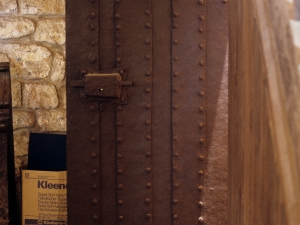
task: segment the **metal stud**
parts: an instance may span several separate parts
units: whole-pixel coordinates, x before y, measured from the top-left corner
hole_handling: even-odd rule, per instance
[[[118,203],[119,205],[123,205],[123,201],[121,200],[119,200]]]
[[[152,153],[151,152],[147,152],[146,155],[147,157],[151,157],[152,155]]]
[[[82,70],[79,72],[83,75],[84,75],[88,72],[86,70]]]
[[[173,204],[176,204],[174,205],[178,204],[178,199],[174,199],[173,202]]]
[[[175,158],[179,157],[179,153],[174,153],[173,155],[175,156],[173,157],[177,157]]]
[[[121,122],[117,121],[116,124],[116,126],[121,126],[123,124]]]
[[[153,138],[149,135],[147,135],[146,138],[146,140],[151,140]]]
[[[202,145],[205,141],[202,137],[199,141]]]
[[[147,169],[146,167],[146,172],[149,173],[151,172],[151,168],[149,166]]]
[[[89,26],[90,30],[95,30],[95,25],[92,24]]]
[[[204,5],[205,3],[205,1],[203,0],[198,0],[198,2],[200,5]]]
[[[173,76],[177,77],[179,74],[176,70],[173,74]]]
[[[151,183],[147,183],[146,186],[147,188],[151,188],[152,184],[151,186]]]
[[[119,176],[120,175],[124,172],[120,169],[118,171]]]
[[[146,107],[148,109],[152,108],[151,107],[151,104],[146,104],[145,108]]]
[[[145,39],[144,43],[145,41],[145,44],[150,44],[151,43],[150,39]]]
[[[178,219],[178,215],[176,214],[173,216],[174,220],[177,220]]]
[[[178,61],[180,59],[178,57],[174,57],[174,61]]]
[[[204,96],[206,94],[204,92],[200,91],[197,93],[201,96]]]
[[[145,13],[146,15],[150,15],[152,13],[148,10],[146,10]]]
[[[177,86],[176,88],[175,86],[173,89],[174,92],[177,92],[178,90]]]
[[[204,222],[204,218],[203,217],[199,217],[198,220],[201,224],[202,223]]]
[[[119,159],[123,158],[122,157],[122,156],[119,152],[117,155],[118,160]]]
[[[95,190],[98,188],[97,184],[94,184],[92,188]]]
[[[199,175],[203,175],[204,173],[204,171],[203,170],[199,170],[198,173]]]
[[[121,58],[118,58],[116,59],[117,63],[121,63],[122,62]]]
[[[178,109],[178,105],[174,104],[176,105],[173,105],[173,109],[176,109],[174,110]]]
[[[120,137],[118,137],[117,140],[118,143],[122,143],[123,141],[124,140]]]
[[[202,128],[200,129],[204,128],[204,124],[202,123],[200,123],[199,126],[199,128]]]
[[[204,44],[199,44],[199,48],[202,49],[204,49]]]
[[[92,46],[93,46],[97,43],[95,41],[91,41],[90,44]]]
[[[199,19],[203,21],[205,18],[202,14],[201,16],[200,14]]]
[[[151,214],[147,214],[146,218],[147,216],[147,219],[151,219],[152,217],[152,215]]]
[[[116,28],[117,30],[121,30],[123,28],[119,25],[117,25]]]
[[[151,76],[151,74],[152,74],[150,70],[147,70],[146,72],[146,76]]]
[[[95,106],[90,106],[90,111],[94,111],[95,110]]]
[[[152,27],[150,23],[146,23],[145,25],[147,28],[151,28]]]
[[[173,28],[177,28],[178,26],[178,25],[175,21],[173,24]]]
[[[202,107],[199,107],[199,111],[202,112],[204,112],[204,107],[200,106]]]
[[[204,189],[203,186],[199,185],[201,186],[198,186],[198,190],[201,191],[205,190]]]
[[[177,40],[173,40],[173,44],[178,44],[180,42]]]
[[[146,59],[148,60],[152,57],[150,55],[146,55],[145,58]]]
[[[93,215],[92,219],[95,221],[99,220],[98,219],[97,215]]]
[[[201,33],[205,32],[204,31],[204,28],[200,28],[197,30]]]
[[[97,174],[97,170],[92,170],[92,175],[96,175]]]
[[[92,12],[90,15],[90,18],[94,19],[95,17],[96,19],[96,13]]]
[[[204,60],[200,60],[199,65],[204,66],[205,65],[205,61]]]
[[[118,190],[122,190],[123,189],[123,185],[121,184],[120,183],[117,187]]]
[[[178,12],[174,11],[173,14],[174,17],[176,17],[180,14]]]
[[[179,186],[179,184],[178,183],[174,183],[173,187],[174,185],[174,188],[178,188]]]
[[[94,198],[92,201],[92,202],[95,206],[98,202],[97,199]]]
[[[199,200],[198,205],[202,207],[203,205],[204,207],[204,204],[201,200],[200,202]]]
[[[151,201],[148,197],[145,201],[146,204],[150,204],[151,202]]]
[[[117,109],[119,111],[121,111],[122,110],[122,106],[118,106]]]
[[[199,159],[203,161],[205,158],[202,154],[200,157],[199,155]]]
[[[150,125],[151,123],[150,119],[149,121],[148,119],[145,123],[146,125]]]
[[[204,75],[200,75],[199,78],[200,80],[204,80],[204,78],[205,80]]]
[[[96,153],[92,153],[91,156],[92,158],[96,158],[97,157]]]
[[[115,18],[118,19],[122,18],[121,17],[121,15],[119,14],[115,14]]]
[[[118,220],[119,219],[120,220],[124,220],[124,217],[123,216],[119,216]]]
[[[95,142],[96,140],[96,138],[95,137],[91,137],[91,142]]]

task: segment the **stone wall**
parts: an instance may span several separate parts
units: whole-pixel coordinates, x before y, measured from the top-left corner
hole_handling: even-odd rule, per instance
[[[0,62],[9,61],[12,81],[12,96],[15,156],[17,180],[19,178],[19,167],[27,163],[29,132],[55,132],[66,133],[66,102],[65,71],[65,0],[0,0]],[[18,192],[21,188],[18,184]]]

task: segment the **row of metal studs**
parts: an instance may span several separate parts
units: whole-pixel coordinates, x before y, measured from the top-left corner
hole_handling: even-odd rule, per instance
[[[150,181],[145,184],[145,187],[150,190],[152,188],[152,184],[151,182],[152,180],[151,167],[147,167],[145,170],[146,173],[150,175]],[[145,200],[145,204],[151,206],[151,201],[152,195],[151,193],[151,198],[146,198]],[[151,77],[152,73],[152,71],[148,69],[144,72],[147,77]],[[117,13],[116,12],[115,17],[116,21],[118,21],[121,19],[121,14]],[[150,38],[146,38],[144,42],[145,44],[150,46],[151,42]],[[149,151],[145,153],[147,158],[151,158],[153,152]],[[145,125],[147,126],[151,125],[151,116],[150,117],[149,119],[145,121]],[[146,141],[151,141],[152,139],[151,134],[149,134],[145,137]],[[116,30],[119,31],[122,29],[121,25],[117,22],[116,25]],[[151,23],[147,22],[144,27],[151,29],[152,27]],[[144,56],[145,60],[150,60],[151,58],[151,54],[148,54]],[[149,103],[145,105],[146,110],[151,110],[151,104]],[[149,212],[146,216],[148,220],[152,219],[152,213]],[[123,189],[123,184],[119,184],[118,183],[117,188],[119,191]],[[121,137],[118,137],[117,140],[118,144],[122,144],[123,140]],[[122,59],[119,57],[117,57],[116,60],[117,63],[120,64],[122,63]],[[151,93],[151,88],[149,87],[145,89],[145,92],[149,94]],[[122,221],[124,220],[124,216],[119,214],[118,218],[121,222]],[[147,16],[151,15],[151,11],[147,9],[145,12],[146,16]],[[122,46],[122,42],[116,42],[116,46],[117,48]],[[119,152],[117,155],[117,160],[121,160],[122,156]],[[123,205],[124,203],[122,200],[118,199],[118,205]],[[122,170],[118,168],[118,175],[120,175],[124,172]],[[118,112],[122,110],[122,106],[118,106],[117,108]],[[122,122],[118,121],[117,122],[116,126],[121,126]],[[118,0],[115,0],[116,3],[120,3],[122,1]],[[152,207],[148,210],[152,212]],[[149,50],[152,51],[152,49]],[[150,130],[151,132],[151,127]],[[151,115],[151,111],[150,114]]]
[[[91,22],[89,26],[89,28],[93,33],[96,28],[96,25],[93,23],[95,20],[97,16],[96,12],[91,12],[89,16],[91,20]],[[97,59],[96,56],[92,56],[89,58],[89,62],[92,64],[96,63]],[[93,198],[91,201],[93,205],[97,205],[98,203],[98,201],[96,197],[93,197]],[[96,160],[99,156],[97,158],[97,153],[93,152],[90,157],[94,160]],[[95,105],[91,105],[89,109],[92,112],[96,110],[98,110],[96,106]],[[92,136],[90,140],[93,144],[96,144],[97,137]],[[96,126],[97,122],[93,120],[90,124],[92,128],[93,127],[95,127],[97,129],[99,128]],[[93,47],[96,45],[97,41],[95,40],[91,40],[90,42],[90,46]],[[96,167],[91,172],[93,176],[97,175],[98,172]],[[98,188],[98,184],[96,183],[94,183],[92,187],[92,188],[95,192]],[[97,215],[95,213],[92,217],[93,220],[96,221],[99,219]],[[83,76],[84,75],[88,72],[84,70],[84,71],[81,72]],[[96,0],[91,0],[89,1],[93,4],[95,1]]]
[[[198,171],[200,183],[203,183],[198,186],[198,190],[201,192],[200,199],[198,202],[198,204],[200,208],[200,215],[198,219],[199,223],[205,223],[203,215],[201,215],[202,209],[204,205],[202,195],[204,188],[204,171],[205,170],[201,169]],[[205,143],[206,141],[204,137],[200,137],[199,142],[201,146],[201,153],[199,157],[201,161],[201,165],[200,166],[205,168],[205,147],[206,149]],[[203,15],[199,15],[199,20],[201,21],[201,25],[199,29],[197,30],[199,31],[201,35],[205,34],[205,27],[206,25],[205,20],[205,16]],[[201,67],[205,67],[206,64],[205,59],[200,59],[199,64]],[[204,89],[199,91],[199,95],[201,98],[205,98],[205,88]],[[199,128],[204,131],[205,124],[206,123],[201,121],[199,124]],[[199,79],[201,82],[205,82],[205,78],[205,74],[200,74]],[[203,114],[205,113],[205,109],[202,105],[199,107],[199,111],[202,115]],[[205,44],[203,43],[199,43],[199,48],[203,51],[205,51]],[[174,18],[173,20],[173,29],[177,28],[178,24],[176,22]],[[173,200],[173,204],[176,205],[179,203],[179,199],[174,198]],[[203,0],[198,0],[199,5],[203,6],[204,4],[205,6],[205,1]],[[173,181],[173,187],[178,189],[179,185],[178,183]],[[179,40],[175,39],[173,39],[173,45],[175,45],[179,44]],[[177,158],[178,156],[179,158],[179,153],[177,152],[173,152],[173,157]],[[173,17],[178,17],[179,13],[176,11],[173,12]],[[173,76],[176,77],[180,74],[176,71],[173,71]],[[178,108],[178,104],[173,104],[173,110],[176,110]],[[173,217],[174,220],[176,220],[180,217],[176,214],[174,214]],[[175,94],[178,90],[178,88],[177,87],[173,87],[173,91]],[[175,171],[179,169],[176,165],[173,165],[173,170]],[[177,141],[177,136],[173,134],[173,141]],[[173,59],[175,62],[179,60],[177,56],[176,55]],[[203,86],[205,87],[205,83],[204,84]]]

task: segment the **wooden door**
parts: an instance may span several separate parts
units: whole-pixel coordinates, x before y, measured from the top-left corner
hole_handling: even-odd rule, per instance
[[[215,0],[171,0],[167,1],[155,0],[83,0],[71,1],[67,2],[67,103],[68,125],[67,151],[68,183],[68,224],[73,225],[103,224],[108,225],[120,224],[129,225],[155,224],[160,225],[183,224],[227,224],[227,125],[226,86],[227,22],[227,1]]]

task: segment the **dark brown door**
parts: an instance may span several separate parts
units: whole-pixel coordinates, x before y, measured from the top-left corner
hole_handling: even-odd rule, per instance
[[[184,224],[188,225],[201,224],[227,224],[226,205],[227,160],[226,156],[227,130],[226,125],[227,111],[226,106],[220,109],[220,101],[226,104],[226,96],[223,92],[226,88],[226,71],[227,29],[227,1],[217,0],[81,0],[76,1],[68,0],[67,5],[67,94],[68,132],[68,220],[70,225],[86,225],[93,224],[114,225],[118,224],[131,225],[153,224],[158,225]]]

